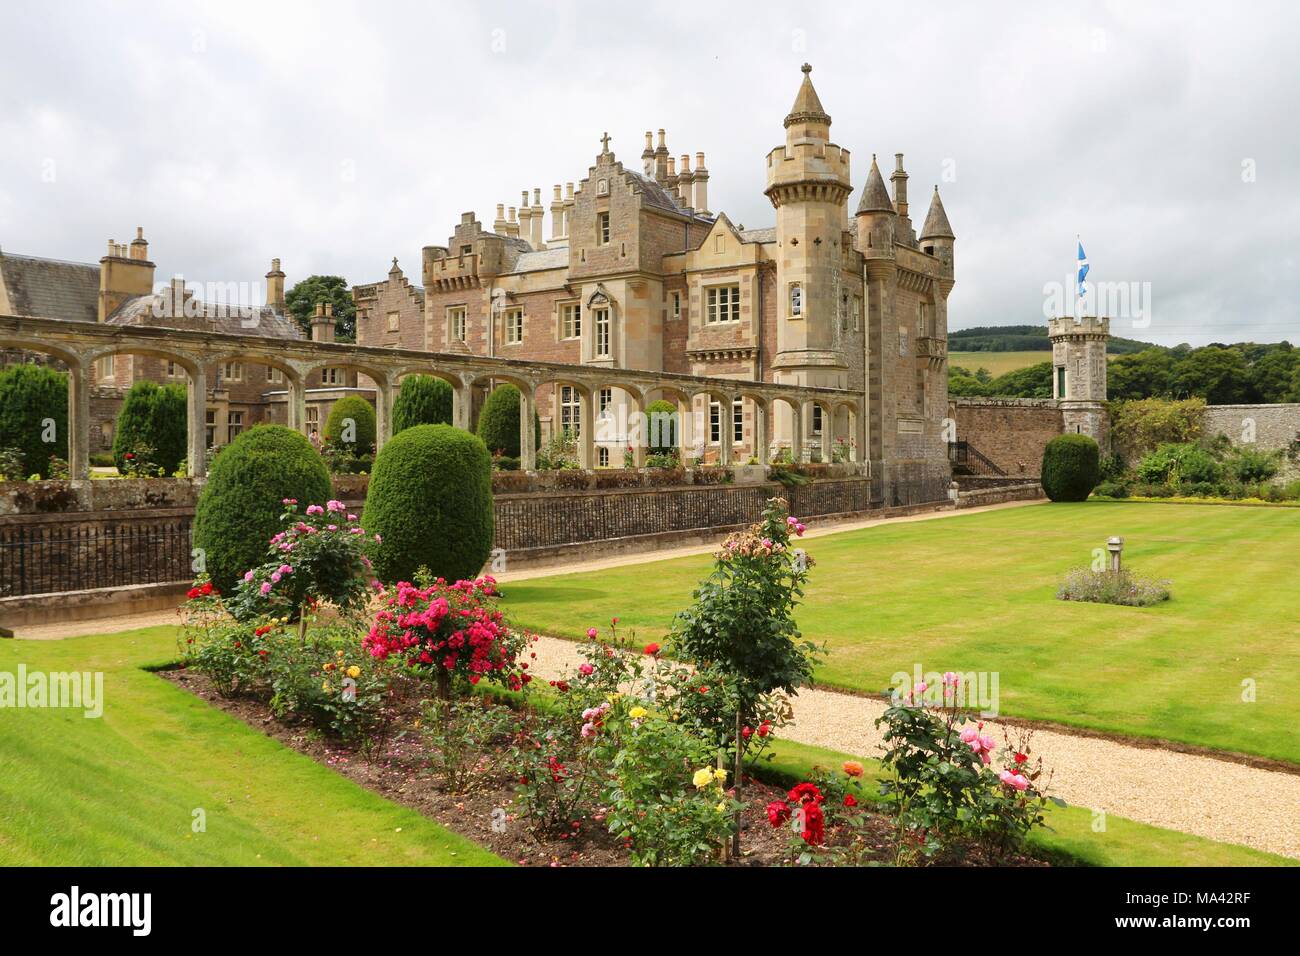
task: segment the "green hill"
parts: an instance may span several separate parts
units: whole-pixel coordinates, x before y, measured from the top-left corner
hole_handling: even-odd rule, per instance
[[[1008,326],[978,327],[949,332],[949,352],[1050,352],[1051,347],[1046,326]],[[1107,350],[1109,354],[1131,354],[1151,348],[1162,348],[1154,344],[1120,337],[1110,337]]]

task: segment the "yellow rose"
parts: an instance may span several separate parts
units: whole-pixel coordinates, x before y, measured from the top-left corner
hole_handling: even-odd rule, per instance
[[[331,689],[329,682],[327,681],[322,683],[322,690],[328,693]]]
[[[645,708],[638,706],[631,709],[629,712],[630,717],[634,719],[640,719],[646,716],[648,712]]]
[[[355,679],[360,676],[361,670],[358,665],[353,665],[348,667],[346,672],[348,676]]]
[[[727,771],[721,768],[714,770],[714,776],[719,783],[724,783],[727,778]]]
[[[697,788],[702,789],[711,785],[714,779],[714,774],[711,768],[706,767],[696,771],[693,777],[693,783]]]
[[[725,802],[720,802],[716,808],[717,812],[722,813],[726,813],[726,806]]]

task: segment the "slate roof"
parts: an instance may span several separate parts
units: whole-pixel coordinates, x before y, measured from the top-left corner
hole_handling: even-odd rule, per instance
[[[0,274],[13,311],[16,315],[92,322],[97,320],[100,268],[98,264],[79,263],[0,253]]]
[[[285,339],[306,339],[303,331],[292,316],[280,313],[267,306],[256,307],[251,314],[219,308],[200,302],[201,313],[194,317],[171,318],[165,315],[165,298],[160,295],[147,295],[130,298],[105,320],[107,324],[187,328],[193,328],[198,324],[215,332]],[[154,315],[155,305],[163,315]]]
[[[939,195],[938,188],[936,184],[929,210],[920,235],[922,239],[933,238],[944,238],[955,239],[954,235]]]
[[[738,232],[743,243],[768,243],[776,241],[776,231],[775,227],[757,229],[741,230]]]
[[[881,211],[894,212],[894,207],[884,182],[883,177],[873,154],[872,162],[860,201],[856,211],[859,213]]]
[[[530,251],[520,255],[511,271],[513,273],[521,273],[568,267],[569,261],[569,248],[564,245],[540,251]]]

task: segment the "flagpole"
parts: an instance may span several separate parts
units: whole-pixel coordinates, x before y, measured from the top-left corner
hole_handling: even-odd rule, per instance
[[[1081,323],[1080,308],[1080,302],[1081,296],[1079,276],[1079,250],[1081,247],[1081,234],[1076,234],[1076,244],[1074,270],[1075,272],[1075,288],[1073,318],[1076,325]]]

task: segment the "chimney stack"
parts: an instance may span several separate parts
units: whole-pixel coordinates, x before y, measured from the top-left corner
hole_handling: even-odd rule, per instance
[[[709,175],[705,165],[705,154],[701,152],[696,152],[696,166],[693,177],[693,206],[697,213],[704,215],[709,215],[707,195],[707,183]]]
[[[335,322],[332,304],[327,302],[322,302],[317,304],[315,313],[311,321],[311,340],[315,342],[333,342],[335,334]]]
[[[285,274],[281,269],[281,260],[277,257],[271,260],[271,269],[266,275],[266,305],[278,312],[283,312],[285,305]]]
[[[658,129],[658,143],[654,155],[655,161],[654,178],[663,185],[668,175],[669,154],[666,145],[666,133],[664,129]]]
[[[546,248],[544,237],[544,219],[545,211],[540,199],[540,188],[534,188],[533,195],[533,202],[531,210],[531,222],[530,241],[534,249],[540,251]]]

